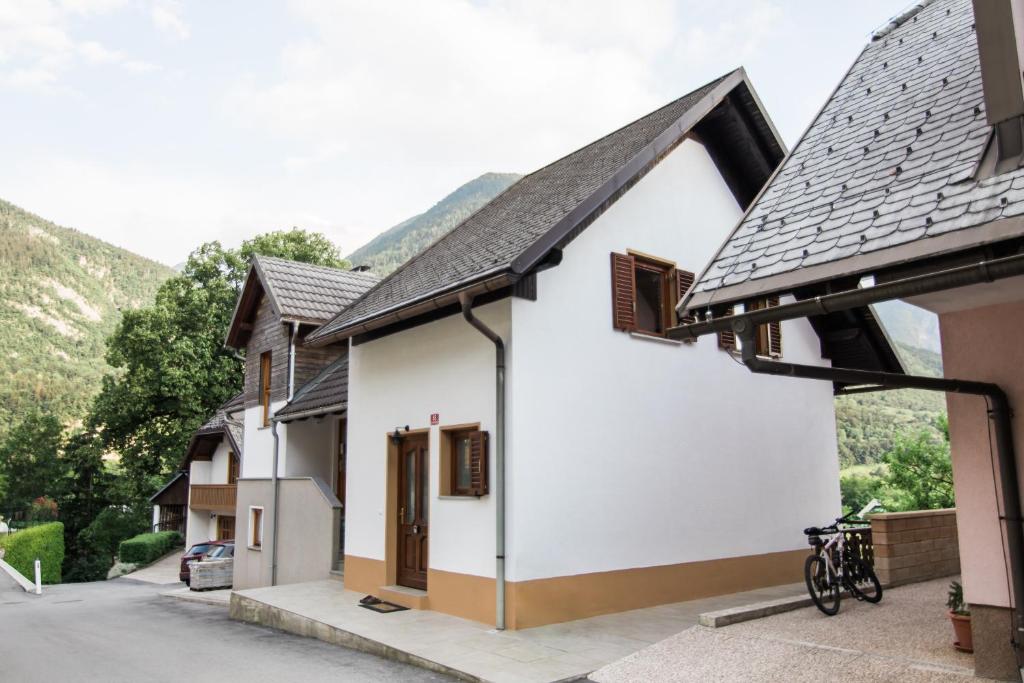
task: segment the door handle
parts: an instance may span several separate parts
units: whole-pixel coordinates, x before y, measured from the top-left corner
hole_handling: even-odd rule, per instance
[[[399,522],[400,524],[404,524],[405,516],[405,509],[406,508],[402,507],[399,512]]]

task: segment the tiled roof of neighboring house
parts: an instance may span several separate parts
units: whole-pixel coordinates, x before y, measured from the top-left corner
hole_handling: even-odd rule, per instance
[[[687,132],[732,91],[748,85],[744,71],[737,70],[701,87],[638,120],[522,178],[444,236],[409,261],[307,338],[310,342],[320,340],[446,292],[505,273],[524,274],[548,253],[553,235],[568,242],[579,225],[601,205],[597,202],[615,199],[603,195],[621,189],[636,172],[631,164],[653,163],[656,145],[670,137],[675,140]],[[749,90],[743,89],[751,104],[745,114],[763,138],[762,147],[780,156],[785,152]]]
[[[253,259],[255,267],[259,270],[269,294],[282,317],[307,321],[326,321],[354,301],[379,281],[379,277],[367,271],[353,271],[315,265],[266,256],[257,256]]]
[[[253,257],[251,266],[233,312],[226,340],[228,346],[240,348],[247,344],[251,322],[265,293],[273,309],[283,320],[317,325],[326,321],[357,299],[380,280],[379,276],[367,271],[353,271],[258,255]]]
[[[275,413],[275,420],[286,421],[290,418],[295,419],[300,416],[307,416],[321,412],[339,412],[347,408],[348,366],[348,355],[344,354],[337,360],[330,364],[297,391],[290,402]]]
[[[898,247],[909,258],[921,258],[984,242],[974,227],[1024,212],[1024,169],[981,180],[973,177],[989,136],[970,0],[933,0],[881,33],[865,48],[809,129],[694,286],[686,305],[697,308],[861,272],[892,261]]]
[[[205,437],[216,437],[220,435],[228,438],[237,455],[240,456],[243,448],[244,426],[242,422],[229,416],[241,409],[244,404],[243,394],[239,393],[220,406],[209,420],[199,427],[193,435],[188,446],[186,456],[186,463],[190,460],[196,450],[196,448]]]

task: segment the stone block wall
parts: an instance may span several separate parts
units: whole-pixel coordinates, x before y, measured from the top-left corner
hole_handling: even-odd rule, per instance
[[[883,513],[870,516],[876,573],[883,586],[898,585],[958,574],[960,570],[960,562],[955,509],[943,509],[895,513]]]

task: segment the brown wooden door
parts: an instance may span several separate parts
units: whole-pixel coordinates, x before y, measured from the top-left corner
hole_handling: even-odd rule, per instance
[[[426,435],[404,438],[399,448],[398,535],[398,560],[397,583],[404,586],[426,590],[428,557],[429,457]]]

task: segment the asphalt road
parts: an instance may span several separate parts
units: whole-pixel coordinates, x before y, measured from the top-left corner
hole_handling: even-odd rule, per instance
[[[233,681],[286,683],[292,681],[449,681],[444,676],[341,647],[230,620],[226,608],[178,601],[158,594],[173,587],[117,579],[113,581],[45,587],[43,596],[31,596],[0,582],[0,680],[23,683],[66,681],[126,682],[161,681],[188,682]]]

